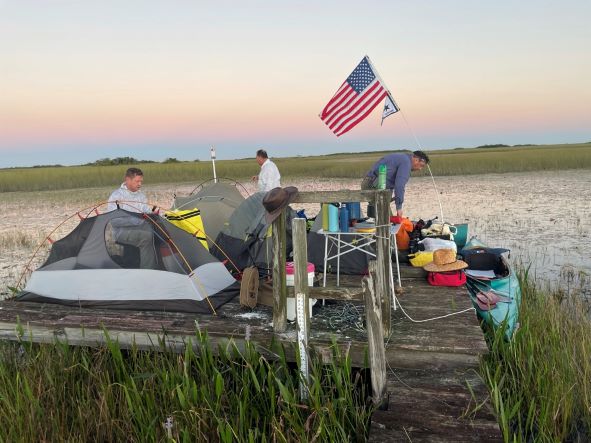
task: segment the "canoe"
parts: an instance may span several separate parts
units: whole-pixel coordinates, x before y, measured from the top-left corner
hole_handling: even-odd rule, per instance
[[[510,251],[506,248],[490,248],[473,237],[459,253],[469,266],[466,270],[467,280],[466,284],[473,305],[479,318],[483,321],[483,329],[491,325],[494,330],[506,324],[505,335],[509,341],[518,327],[519,311],[521,299],[521,291],[517,277],[514,270],[503,254]]]

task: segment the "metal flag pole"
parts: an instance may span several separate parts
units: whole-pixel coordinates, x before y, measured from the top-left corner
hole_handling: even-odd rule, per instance
[[[387,99],[389,99],[397,110],[401,112],[401,109],[399,105],[395,101],[391,92],[379,74],[377,70],[371,61],[369,57],[370,56],[364,55],[367,60],[372,70],[379,81],[383,86],[387,93]],[[384,117],[382,117],[381,125],[383,125]]]
[[[210,155],[212,163],[214,180],[214,183],[217,183],[217,178],[215,164],[216,155],[215,148],[212,146],[210,149]]]
[[[372,62],[371,61],[368,55],[364,55],[367,60],[375,75],[383,86],[386,91],[388,95],[388,96],[393,103],[399,110],[401,109],[396,102],[393,97],[391,92],[379,74],[379,73]]]

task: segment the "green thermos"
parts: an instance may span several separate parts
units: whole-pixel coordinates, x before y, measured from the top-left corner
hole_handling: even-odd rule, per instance
[[[378,184],[377,188],[380,189],[386,189],[386,180],[387,168],[385,164],[381,164],[379,167],[378,172]]]

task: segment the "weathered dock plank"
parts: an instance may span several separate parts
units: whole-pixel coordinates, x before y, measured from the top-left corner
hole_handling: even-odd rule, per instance
[[[389,399],[387,410],[375,411],[369,439],[376,442],[401,441],[501,441],[500,432],[487,399],[486,389],[477,374],[479,356],[488,351],[473,310],[428,322],[415,323],[409,320],[399,307],[391,312],[391,334],[385,338],[386,388]],[[17,340],[22,332],[23,338],[46,343],[59,339],[75,345],[97,345],[105,342],[105,330],[124,347],[134,344],[142,349],[159,348],[162,342],[173,349],[181,350],[194,340],[196,329],[205,330],[214,346],[223,345],[232,339],[240,348],[248,339],[265,356],[273,359],[277,345],[296,343],[296,325],[287,322],[285,332],[274,332],[272,308],[260,306],[251,311],[240,307],[236,300],[220,308],[217,316],[164,312],[85,309],[46,304],[0,301],[0,339]],[[346,286],[347,301],[328,301],[325,306],[318,302],[313,309],[309,343],[312,350],[326,361],[330,360],[335,342],[340,349],[349,353],[354,365],[362,367],[367,363],[368,336],[364,329],[365,309],[359,276],[341,277]],[[427,285],[420,271],[402,266],[403,290],[398,299],[407,313],[417,321],[471,308],[466,288],[438,288]],[[334,319],[327,312],[337,316],[347,305],[359,314],[358,326],[343,321],[334,326]],[[294,347],[286,346],[287,358],[295,358]],[[321,294],[316,288],[310,288],[310,295]],[[337,297],[338,287],[328,290]],[[474,405],[482,403],[481,407],[474,413]],[[476,396],[474,400],[468,385]]]
[[[388,409],[376,411],[372,418],[370,440],[376,442],[485,442],[502,441],[499,427],[489,402],[487,389],[478,374],[479,357],[487,351],[487,346],[473,310],[456,315],[422,323],[412,323],[399,309],[393,312],[392,329],[395,333],[391,336],[387,348],[388,371],[387,387],[389,398]],[[421,277],[403,281],[404,292],[400,297],[400,302],[408,314],[416,320],[422,320],[468,309],[471,305],[465,287],[451,288],[430,287]]]

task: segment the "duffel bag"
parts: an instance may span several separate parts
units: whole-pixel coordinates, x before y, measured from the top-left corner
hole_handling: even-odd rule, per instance
[[[463,270],[455,270],[457,271],[437,272],[427,272],[427,280],[430,285],[437,286],[449,286],[451,287],[460,286],[466,283],[466,276]]]

